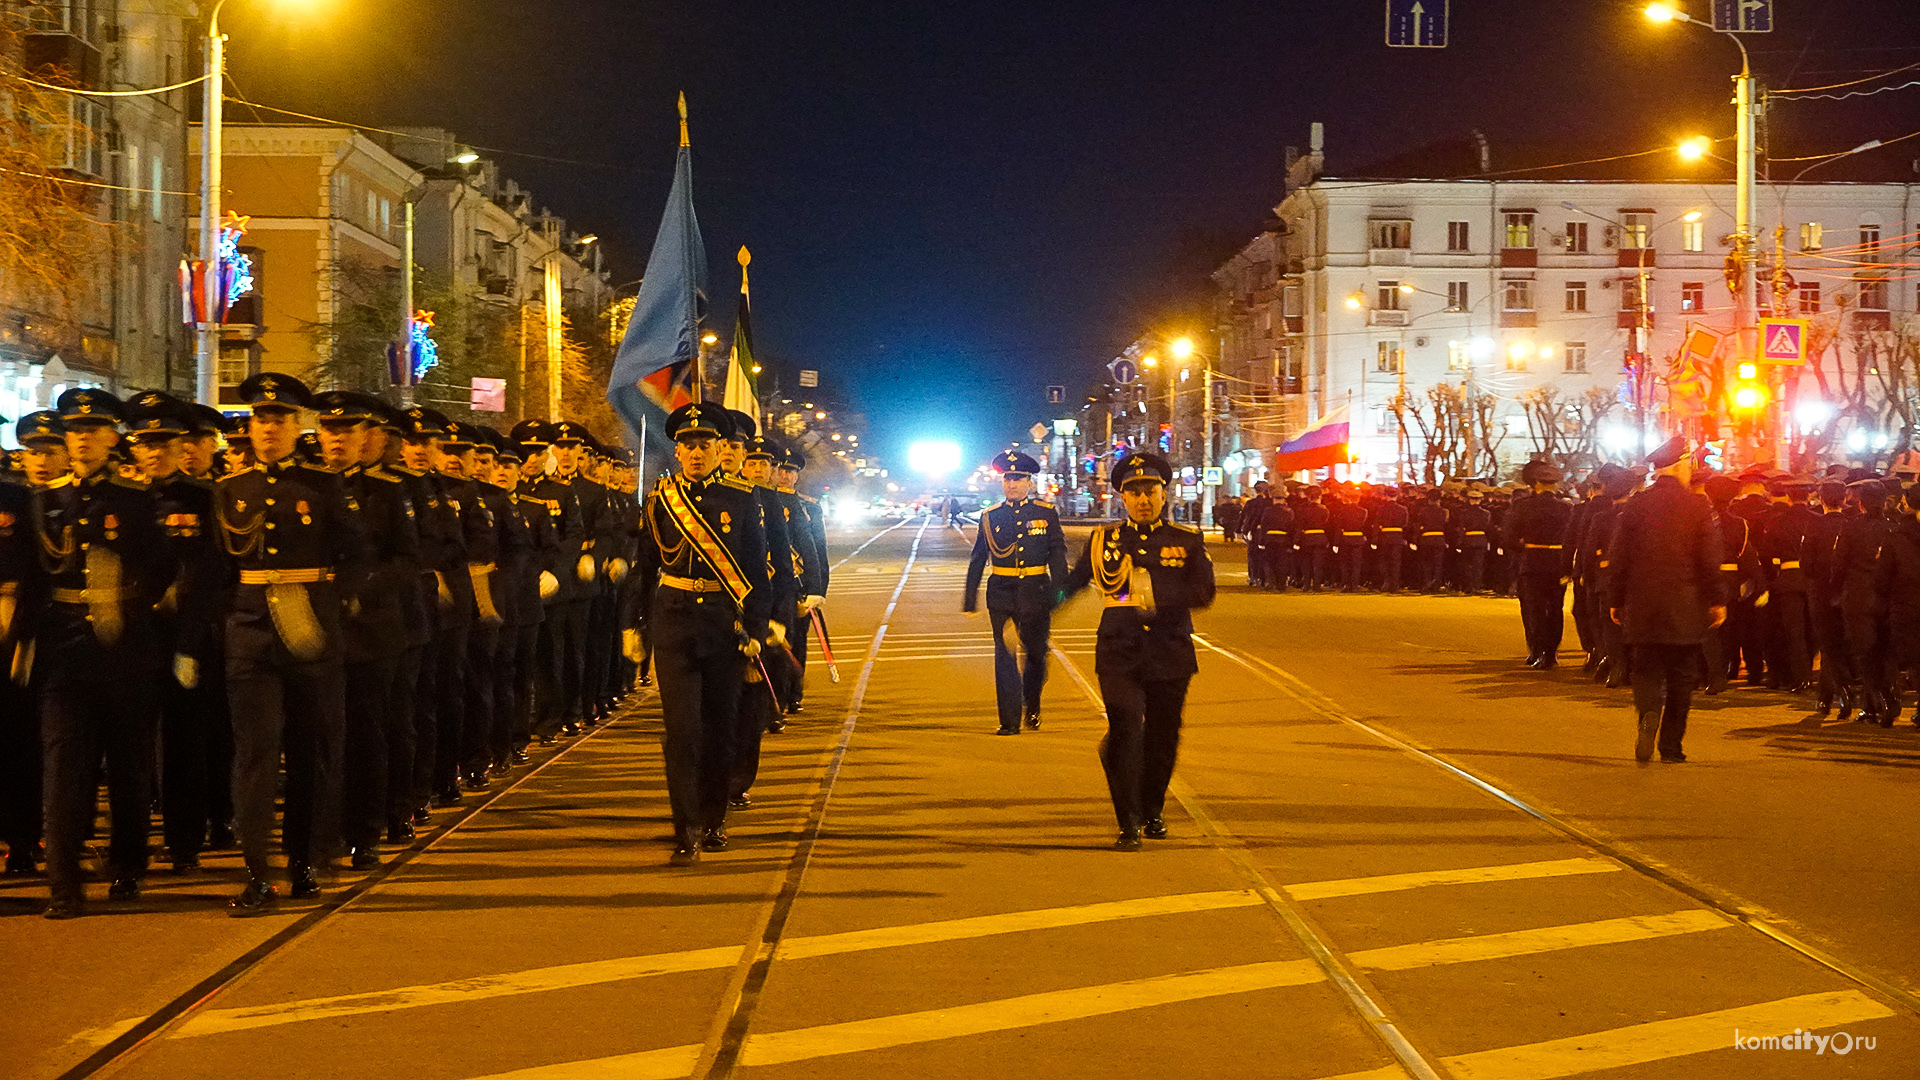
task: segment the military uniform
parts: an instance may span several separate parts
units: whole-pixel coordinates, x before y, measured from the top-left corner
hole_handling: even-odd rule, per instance
[[[1457,583],[1462,592],[1472,595],[1482,592],[1484,587],[1486,562],[1491,543],[1492,518],[1482,504],[1484,496],[1478,492],[1470,492],[1466,504],[1456,511],[1450,524],[1452,533],[1450,541],[1459,558]]]
[[[542,628],[543,668],[553,679],[541,717],[541,733],[577,734],[589,714],[585,692],[587,633],[592,599],[597,590],[592,545],[599,532],[599,505],[592,497],[591,482],[580,480],[576,472],[551,474],[534,485],[534,496],[546,502],[554,523],[557,545],[552,570],[558,582],[558,592],[547,606]],[[568,420],[549,425],[553,445],[584,446],[585,428]]]
[[[236,595],[226,623],[227,686],[235,733],[234,790],[236,825],[250,882],[233,903],[236,913],[253,913],[271,902],[269,847],[282,754],[287,767],[282,835],[294,897],[318,894],[317,873],[338,845],[345,706],[341,616],[343,595],[358,595],[366,553],[358,512],[340,477],[287,456],[229,476],[216,487],[215,506],[224,544],[239,574]],[[248,379],[239,390],[257,415],[270,410],[291,411],[311,403],[311,392],[291,377],[269,372]]]
[[[746,667],[746,683],[735,719],[730,804],[739,809],[751,803],[747,795],[757,776],[763,734],[780,722],[785,698],[796,679],[790,648],[775,643]],[[789,636],[799,614],[800,596],[791,526],[782,495],[766,484],[756,484],[753,489],[765,532],[770,622],[779,624],[778,636]],[[765,462],[769,481],[776,449],[763,437],[754,437],[745,443],[745,460]],[[736,424],[752,424],[752,418],[740,413],[732,417]]]
[[[830,587],[831,572],[825,529],[825,510],[817,498],[797,493],[791,482],[778,486],[788,497],[790,521],[795,523],[791,530],[796,542],[796,569],[800,579],[804,608],[798,625],[789,635],[797,666],[795,681],[785,705],[789,715],[802,712],[805,690],[805,675],[810,641],[816,617],[824,628],[824,612],[819,610]],[[783,449],[781,458],[776,463],[776,474],[791,472],[795,482],[807,463],[802,451],[789,446]]]
[[[1070,594],[1094,585],[1105,603],[1096,641],[1095,668],[1110,728],[1101,746],[1101,757],[1121,835],[1116,845],[1124,850],[1138,849],[1143,829],[1148,838],[1165,837],[1164,800],[1176,760],[1184,700],[1191,677],[1197,670],[1190,611],[1211,605],[1215,594],[1213,567],[1200,531],[1162,519],[1145,525],[1130,521],[1096,529],[1065,584]],[[1110,481],[1116,490],[1132,483],[1171,481],[1171,467],[1155,455],[1133,454],[1116,464]]]
[[[32,648],[35,621],[43,608],[46,576],[40,567],[30,488],[9,478],[0,480],[0,839],[8,843],[7,874],[31,873],[40,865],[43,822],[40,724],[35,699],[24,684],[28,673],[21,665]],[[64,446],[64,432],[57,414],[39,410],[21,418],[16,425],[16,439],[23,447],[37,441]]]
[[[1527,666],[1543,669],[1555,667],[1564,632],[1565,580],[1571,576],[1572,552],[1569,547],[1569,532],[1573,507],[1551,491],[1540,491],[1515,500],[1503,545],[1514,555],[1523,629],[1528,649]],[[1547,462],[1532,462],[1523,471],[1523,480],[1532,485],[1556,485],[1562,480],[1561,470]]]
[[[766,641],[770,611],[765,531],[752,486],[715,469],[700,480],[678,473],[660,478],[649,494],[637,569],[644,581],[659,583],[653,606],[657,626],[654,657],[663,712],[665,765],[676,839],[675,863],[697,862],[700,849],[721,850],[727,846],[724,828],[731,773],[732,728],[749,658]],[[675,411],[668,419],[669,436],[692,443],[723,437],[731,424],[721,407],[698,402]]]
[[[987,588],[987,609],[995,645],[995,682],[1000,735],[1017,734],[1023,721],[1030,727],[1038,728],[1042,689],[1046,679],[1051,617],[1067,575],[1065,539],[1057,511],[1050,503],[1031,498],[996,504],[982,512],[966,575],[963,611],[977,611],[980,579],[991,570]],[[1031,477],[1039,471],[1038,463],[1025,454],[1009,450],[995,458],[993,468],[1006,477]]]

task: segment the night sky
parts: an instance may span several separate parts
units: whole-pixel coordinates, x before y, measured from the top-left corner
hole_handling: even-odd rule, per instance
[[[868,416],[872,445],[891,451],[922,435],[954,435],[981,458],[1048,413],[1043,386],[1082,388],[1119,349],[1144,331],[1204,330],[1204,274],[1256,232],[1278,199],[1284,147],[1306,145],[1309,122],[1326,122],[1330,175],[1477,127],[1492,139],[1494,170],[1513,166],[1521,147],[1553,146],[1563,159],[1647,150],[1694,131],[1730,137],[1729,81],[1739,61],[1731,42],[1691,26],[1651,27],[1633,5],[1605,0],[1453,0],[1453,42],[1447,50],[1387,49],[1379,0],[1061,3],[564,0],[243,0],[226,6],[234,89],[251,100],[365,124],[440,126],[497,154],[505,170],[578,230],[599,233],[621,282],[638,277],[661,214],[677,140],[674,93],[685,90],[692,112],[695,200],[709,248],[718,326],[730,327],[739,245],[753,248],[756,348],[779,367],[812,367]],[[1779,32],[1746,37],[1761,79],[1773,87],[1821,86],[1920,61],[1920,23],[1913,0],[1774,0]],[[1840,102],[1782,104],[1772,115],[1772,153],[1796,157],[1920,131],[1920,87]],[[1919,138],[1860,157],[1882,178],[1913,181]],[[230,123],[255,119],[243,106],[229,105]]]

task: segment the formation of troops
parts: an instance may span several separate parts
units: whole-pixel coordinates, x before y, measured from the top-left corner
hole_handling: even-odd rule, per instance
[[[100,780],[109,804],[108,899],[136,899],[149,866],[156,800],[166,861],[186,874],[207,850],[240,850],[246,881],[229,906],[242,915],[274,905],[275,823],[291,896],[312,897],[341,858],[363,871],[380,865],[383,845],[409,845],[434,814],[508,776],[531,752],[607,722],[621,701],[657,673],[666,721],[666,753],[679,863],[727,846],[725,813],[750,805],[761,736],[801,709],[808,623],[818,626],[827,580],[823,521],[815,502],[793,491],[805,458],[755,436],[751,416],[691,405],[670,419],[683,468],[640,497],[633,453],[601,444],[581,423],[526,420],[505,434],[350,391],[313,392],[293,377],[267,372],[238,388],[251,413],[239,419],[153,391],[123,401],[103,389],[78,388],[16,423],[17,450],[0,485],[0,765],[0,826],[10,876],[46,871],[52,919],[85,912],[84,848],[95,833]]]

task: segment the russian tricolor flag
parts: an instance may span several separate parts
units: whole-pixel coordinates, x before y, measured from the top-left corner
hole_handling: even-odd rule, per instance
[[[1351,460],[1349,448],[1350,437],[1349,406],[1343,405],[1324,415],[1275,451],[1275,472],[1287,473],[1346,464]]]

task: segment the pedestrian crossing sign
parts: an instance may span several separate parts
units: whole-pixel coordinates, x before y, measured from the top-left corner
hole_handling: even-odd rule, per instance
[[[1779,365],[1804,365],[1806,358],[1806,321],[1798,319],[1763,319],[1760,324],[1761,340],[1761,362]]]

